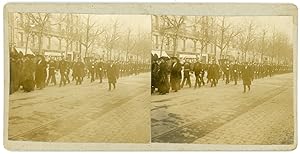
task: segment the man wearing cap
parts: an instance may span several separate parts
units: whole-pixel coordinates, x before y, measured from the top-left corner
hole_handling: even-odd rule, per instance
[[[183,65],[184,67],[184,76],[181,86],[182,89],[185,83],[185,80],[189,86],[190,87],[191,87],[190,74],[191,66],[190,61],[189,63],[186,59]]]
[[[194,65],[194,72],[196,80],[195,78],[195,84],[194,88],[201,87],[201,84],[202,80],[200,83],[200,80],[202,73],[201,74],[202,70],[202,65],[199,59],[197,59],[197,61]]]
[[[62,56],[60,61],[59,62],[59,66],[58,68],[60,72],[60,84],[59,86],[61,87],[63,83],[65,87],[67,78],[66,76],[67,72],[66,73],[67,69],[67,63],[65,59],[64,60],[64,56]]]

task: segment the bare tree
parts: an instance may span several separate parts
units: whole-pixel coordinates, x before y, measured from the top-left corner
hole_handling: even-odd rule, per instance
[[[84,46],[85,48],[85,56],[86,58],[89,51],[89,49],[99,37],[99,36],[106,31],[103,29],[104,28],[100,29],[96,21],[92,21],[90,13],[85,19],[85,22],[83,22],[83,27],[81,37],[79,38],[80,44]],[[81,56],[81,52],[80,50],[80,54]]]
[[[137,58],[137,62],[139,60],[138,58],[140,55],[140,58],[141,56],[143,63],[145,59],[150,58],[149,51],[151,51],[151,37],[150,33],[146,33],[142,34],[139,32],[135,42],[136,42],[135,49],[134,49],[136,53]]]
[[[115,21],[112,26],[108,26],[111,27],[113,28],[111,28],[106,30],[104,34],[104,47],[106,48],[107,60],[111,60],[112,50],[114,49],[117,42],[120,38],[120,32],[118,30],[119,24],[118,20],[115,20]]]
[[[193,25],[195,37],[199,40],[201,46],[200,47],[200,56],[201,58],[204,50],[205,49],[207,49],[207,47],[212,40],[212,37],[211,37],[209,32],[212,30],[210,28],[211,26],[208,20],[212,18],[208,16],[204,16],[200,17],[195,16],[194,19],[194,25]]]
[[[34,26],[35,28],[34,21],[31,20],[27,14],[29,13],[25,13],[25,20],[25,22],[23,18],[21,19],[17,19],[21,22],[20,24],[20,28],[22,28],[25,34],[26,41],[25,48],[25,54],[27,54],[28,49],[28,45],[30,37],[33,34]],[[22,17],[24,14],[22,13],[20,13]]]
[[[217,24],[218,27],[214,30],[217,32],[214,32],[216,36],[214,36],[215,38],[216,39],[212,42],[216,45],[215,46],[219,48],[220,52],[220,57],[221,59],[224,51],[229,45],[233,38],[240,34],[240,31],[235,31],[231,28],[233,28],[232,24],[228,23],[226,23],[226,18],[223,16],[221,20],[221,24]]]
[[[36,31],[37,29],[38,33],[38,43],[39,41],[38,52],[40,54],[42,54],[42,38],[44,34],[45,30],[49,25],[50,13],[27,13],[25,14],[29,20],[33,21],[33,25],[34,25]]]
[[[173,56],[176,56],[177,44],[177,40],[181,29],[184,23],[184,16],[173,16],[161,15],[160,17],[159,15],[161,25],[160,25],[158,30],[159,34],[161,37],[161,42],[160,57],[162,54],[162,52],[164,44],[165,39],[167,36],[171,36],[173,40]]]
[[[125,47],[124,45],[126,52],[126,61],[128,61],[129,52],[133,50],[134,49],[136,44],[136,40],[132,38],[131,30],[132,31],[129,27],[128,29],[128,33],[127,31],[126,37],[124,43]]]
[[[244,60],[247,61],[247,53],[252,50],[253,52],[253,48],[254,49],[252,45],[256,38],[255,37],[254,29],[254,25],[252,21],[251,21],[245,30],[242,31],[244,32],[241,32],[238,38],[239,42],[239,45],[238,46],[242,53],[243,55],[244,53]]]
[[[266,39],[267,31],[268,30],[264,29],[262,31],[262,36],[260,41],[262,42],[258,43],[260,54],[261,52],[261,56],[260,61],[263,62],[264,53],[266,49]]]
[[[63,35],[66,41],[66,45],[65,56],[66,58],[69,50],[69,48],[74,41],[79,40],[78,35],[79,37],[78,31],[74,31],[76,26],[78,28],[79,28],[77,24],[73,20],[74,15],[72,14],[68,14],[64,17],[63,22],[67,23],[66,24],[66,27],[64,33],[63,31]]]

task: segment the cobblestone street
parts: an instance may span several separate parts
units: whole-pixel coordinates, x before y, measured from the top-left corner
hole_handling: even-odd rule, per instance
[[[143,73],[143,74],[120,78],[117,83],[117,89],[108,92],[108,85],[106,79],[101,85],[98,80],[92,83],[86,79],[82,85],[75,85],[74,82],[63,87],[53,86],[49,86],[42,90],[36,90],[30,93],[18,92],[10,95],[9,106],[9,127],[8,136],[10,140],[52,141],[63,142],[90,142],[123,143],[148,143],[150,139],[150,115],[149,111],[150,91],[149,87],[150,77],[150,73]]]
[[[254,80],[250,92],[242,93],[243,89],[241,80],[236,86],[232,82],[228,85],[225,85],[223,80],[219,80],[219,85],[215,88],[205,86],[198,89],[190,88],[184,88],[176,93],[172,92],[166,95],[152,95],[151,100],[151,112],[152,142],[190,143],[205,144],[292,144],[294,140],[294,126],[293,89],[293,73],[283,74],[256,80]]]

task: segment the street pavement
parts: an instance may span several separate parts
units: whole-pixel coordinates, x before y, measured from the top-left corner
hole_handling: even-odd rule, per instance
[[[251,91],[243,93],[243,86],[240,80],[237,86],[232,83],[226,85],[224,80],[219,80],[219,84],[215,87],[205,86],[197,89],[185,87],[176,93],[172,92],[166,95],[152,95],[151,100],[151,134],[152,142],[175,143],[217,144],[244,144],[248,145],[263,144],[293,144],[294,140],[294,119],[296,114],[294,112],[294,102],[293,93],[295,89],[293,81],[293,73],[288,73],[260,79],[254,80],[251,87]]]
[[[98,80],[90,84],[90,79],[85,79],[82,85],[75,85],[75,81],[63,87],[53,86],[49,86],[41,90],[37,90],[27,93],[19,91],[9,96],[9,114],[8,137],[11,140],[59,142],[90,142],[123,143],[148,143],[150,140],[150,87],[150,73],[143,73],[139,75],[120,78],[117,82],[117,88],[108,92],[108,84],[106,79],[100,84]]]

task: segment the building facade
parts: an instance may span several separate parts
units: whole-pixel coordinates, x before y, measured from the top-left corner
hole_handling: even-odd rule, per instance
[[[74,59],[75,55],[78,55],[80,48],[80,44],[79,40],[74,36],[79,34],[79,27],[76,25],[80,25],[80,15],[68,14],[43,14],[37,15],[26,13],[9,13],[9,19],[8,23],[9,33],[9,43],[25,54],[29,54],[32,53],[38,55],[43,55],[46,57],[58,57],[65,56],[69,60]],[[41,19],[47,19],[42,21]],[[73,36],[70,36],[71,32]]]

